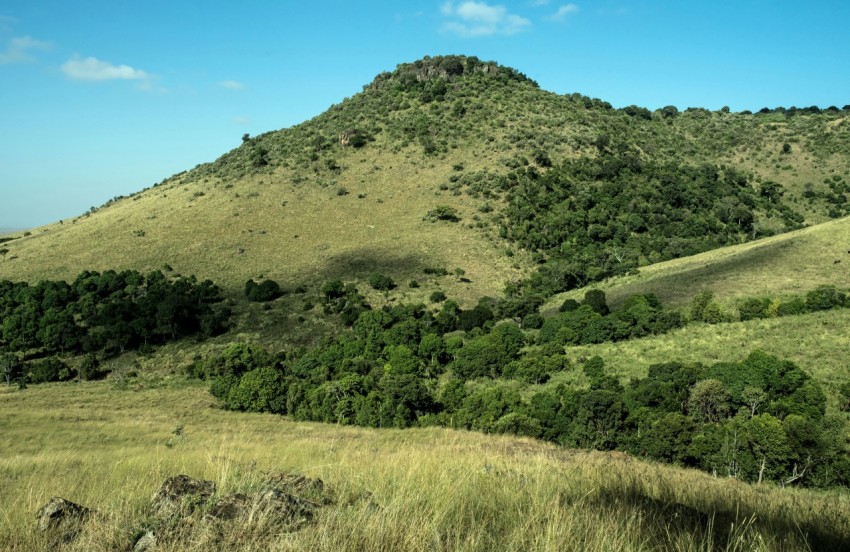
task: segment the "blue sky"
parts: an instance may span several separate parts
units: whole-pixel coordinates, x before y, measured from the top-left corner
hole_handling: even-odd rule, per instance
[[[468,54],[514,67],[537,81],[544,89],[559,93],[578,92],[609,101],[616,107],[635,104],[655,109],[667,105],[758,110],[762,107],[850,105],[850,2],[729,1],[697,2],[675,1],[371,1],[134,1],[0,0],[0,228],[24,228],[72,217],[115,196],[128,194],[238,147],[242,133],[254,134],[298,124],[359,91],[378,73],[427,55]]]

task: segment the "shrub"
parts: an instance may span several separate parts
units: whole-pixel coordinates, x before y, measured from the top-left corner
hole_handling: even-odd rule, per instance
[[[582,305],[574,299],[566,299],[559,308],[559,312],[570,312],[578,309]]]
[[[396,286],[395,282],[388,276],[378,273],[374,273],[369,276],[368,281],[369,284],[373,289],[381,291],[388,291],[394,289]]]
[[[281,295],[281,290],[277,282],[270,280],[265,280],[258,285],[252,278],[245,283],[245,294],[247,299],[254,302],[264,302],[271,301],[277,298]]]
[[[525,329],[540,329],[544,323],[544,319],[540,314],[536,313],[531,313],[523,317],[521,325]]]
[[[428,211],[423,220],[429,222],[446,221],[453,222],[459,222],[461,219],[458,212],[455,208],[448,206],[438,206]]]
[[[590,306],[594,311],[603,316],[607,315],[609,312],[604,291],[596,289],[593,289],[586,292],[582,304]]]
[[[805,303],[807,309],[811,311],[827,310],[844,306],[846,299],[845,293],[839,292],[833,285],[821,285],[814,290],[807,292]]]
[[[66,363],[55,357],[51,357],[43,360],[31,363],[28,378],[29,382],[34,384],[66,380],[72,377],[73,373]]]
[[[101,371],[99,362],[96,355],[94,353],[90,353],[85,356],[83,360],[80,364],[78,370],[80,378],[84,380],[93,380],[105,378],[105,372]]]
[[[434,303],[439,303],[444,301],[448,298],[447,297],[445,293],[441,291],[434,291],[430,296],[430,301]]]
[[[740,320],[743,321],[757,319],[767,318],[769,315],[768,311],[772,301],[768,298],[747,298],[739,308]]]

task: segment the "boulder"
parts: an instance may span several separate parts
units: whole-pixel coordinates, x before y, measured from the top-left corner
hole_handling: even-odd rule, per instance
[[[207,480],[197,480],[184,475],[168,478],[154,496],[152,502],[153,509],[161,514],[172,514],[177,512],[186,513],[190,512],[198,506],[207,502],[215,492],[215,483]]]
[[[282,472],[269,474],[266,479],[265,488],[277,490],[282,492],[299,496],[321,504],[329,504],[333,502],[330,491],[321,479],[315,479],[299,474],[293,474]]]
[[[39,530],[44,531],[75,525],[80,523],[94,511],[88,508],[59,497],[52,497],[48,502],[37,511],[37,522]]]
[[[151,531],[147,531],[136,541],[133,547],[132,552],[151,552],[156,549],[157,539],[155,534]]]
[[[209,515],[216,519],[227,520],[233,520],[245,515],[252,508],[253,499],[247,495],[239,493],[222,496],[213,507],[209,510]]]

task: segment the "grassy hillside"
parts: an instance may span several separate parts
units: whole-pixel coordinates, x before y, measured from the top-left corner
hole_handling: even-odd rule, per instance
[[[756,113],[711,112],[701,109],[648,111],[634,106],[616,111],[603,101],[576,94],[562,96],[543,91],[516,71],[470,58],[427,58],[379,76],[362,91],[314,119],[294,127],[251,138],[219,159],[173,177],[128,198],[118,198],[84,215],[30,231],[30,235],[5,243],[10,252],[0,264],[0,279],[71,278],[82,269],[156,269],[168,264],[178,272],[215,280],[236,296],[247,278],[266,276],[293,287],[337,277],[357,281],[374,271],[383,271],[405,285],[411,279],[426,280],[418,292],[401,285],[393,296],[400,300],[424,298],[437,288],[465,303],[502,292],[505,284],[527,275],[532,266],[529,255],[499,237],[498,226],[506,198],[462,189],[456,179],[466,174],[502,175],[526,166],[543,152],[551,164],[626,149],[651,162],[704,163],[745,171],[753,188],[761,191],[774,180],[784,201],[813,224],[850,211],[848,199],[850,167],[847,113],[839,110]],[[462,268],[468,281],[423,278],[423,267]],[[458,209],[460,223],[422,221],[429,210],[441,205]],[[764,212],[754,231],[777,231],[773,216]]]
[[[575,363],[597,355],[602,357],[611,373],[624,380],[645,377],[649,366],[674,359],[686,362],[733,362],[750,351],[758,349],[775,356],[793,361],[820,382],[834,406],[835,394],[840,385],[850,382],[846,356],[847,345],[846,334],[850,319],[850,311],[840,310],[787,317],[712,325],[706,324],[691,325],[663,335],[621,342],[568,347],[565,354]],[[577,369],[572,372],[564,372],[554,375],[550,386],[576,378]]]
[[[850,505],[846,495],[748,485],[711,475],[638,461],[620,453],[577,452],[514,437],[491,436],[446,430],[374,430],[292,422],[272,415],[228,413],[215,409],[205,389],[173,380],[142,379],[122,386],[107,382],[42,386],[19,391],[0,389],[0,423],[3,427],[0,466],[0,548],[11,551],[45,549],[53,535],[37,532],[33,513],[52,496],[61,496],[101,512],[65,550],[111,550],[127,548],[152,523],[148,502],[164,479],[179,473],[215,481],[219,495],[255,488],[267,473],[288,472],[322,479],[334,500],[305,527],[293,532],[263,517],[225,523],[197,516],[179,526],[173,540],[160,539],[158,550],[435,550],[696,550],[778,551],[843,549],[850,541]]]
[[[727,247],[687,257],[659,263],[641,268],[639,274],[612,279],[589,287],[603,289],[611,303],[618,304],[627,296],[640,293],[655,293],[663,302],[673,305],[685,305],[700,291],[706,289],[713,291],[719,300],[730,305],[740,298],[767,295],[775,297],[803,293],[819,285],[835,285],[842,288],[850,288],[850,218],[845,218],[736,246]],[[543,310],[551,312],[566,298],[580,299],[587,289],[579,289],[554,296]]]

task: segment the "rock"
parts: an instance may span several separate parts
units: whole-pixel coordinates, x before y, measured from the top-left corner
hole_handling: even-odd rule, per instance
[[[217,519],[228,520],[233,520],[246,514],[251,508],[253,502],[252,498],[244,494],[236,493],[237,494],[226,495],[222,497],[218,501],[209,511],[209,515]]]
[[[196,480],[183,474],[167,479],[153,497],[152,506],[159,513],[171,514],[179,511],[184,513],[192,511],[196,507],[208,501],[215,492],[215,483],[207,480]]]
[[[312,519],[314,510],[320,505],[310,501],[276,489],[270,489],[250,496],[238,493],[224,496],[211,508],[208,515],[214,518],[228,521],[258,515],[296,525],[300,525]]]
[[[312,519],[314,511],[319,505],[308,500],[274,489],[271,489],[264,492],[258,497],[257,502],[258,509],[269,515],[281,518],[296,524],[305,523]]]
[[[321,479],[313,479],[300,474],[292,474],[282,472],[270,474],[266,480],[266,488],[281,491],[285,493],[297,495],[322,504],[329,504],[333,502],[330,491]]]
[[[48,502],[37,511],[37,521],[39,530],[45,531],[80,523],[93,512],[93,510],[59,497],[52,497]],[[77,536],[75,532],[70,532]]]
[[[147,531],[137,540],[131,552],[150,552],[156,549],[157,539],[155,534],[151,531]]]

